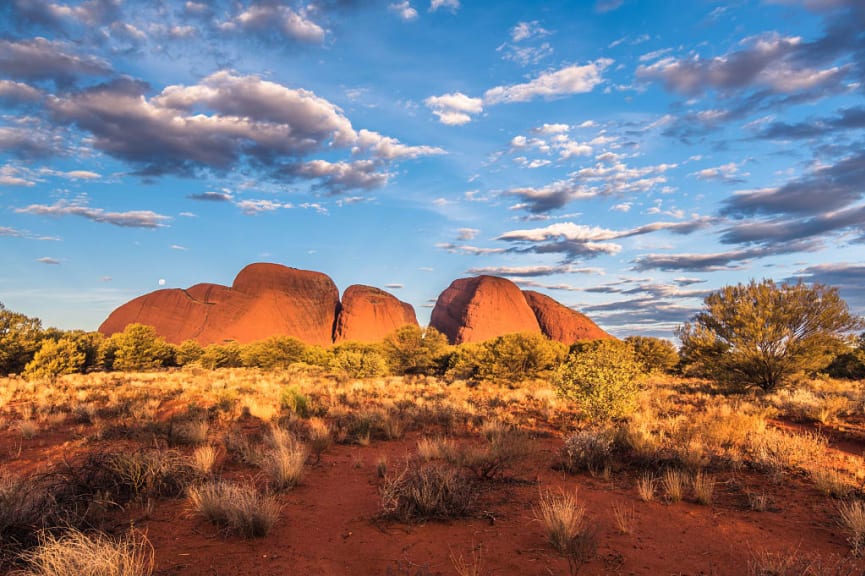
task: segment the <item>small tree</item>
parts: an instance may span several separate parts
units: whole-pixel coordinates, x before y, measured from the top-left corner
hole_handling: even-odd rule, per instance
[[[425,374],[430,375],[441,370],[440,364],[449,344],[445,336],[433,328],[423,329],[415,325],[405,325],[388,336],[383,343],[383,350],[390,369],[395,374]]]
[[[662,372],[669,373],[673,371],[679,362],[679,355],[675,346],[669,341],[664,339],[644,336],[630,336],[625,339],[625,342],[631,345],[634,350],[637,360],[642,363],[647,372]]]
[[[196,340],[188,339],[180,343],[176,348],[176,361],[179,366],[186,366],[198,362],[204,353],[204,349]]]
[[[114,348],[114,356],[111,369],[123,371],[141,371],[157,369],[171,364],[173,360],[173,348],[162,337],[158,336],[153,327],[141,324],[130,324],[121,332],[111,336]]]
[[[286,368],[294,363],[302,361],[306,346],[302,341],[294,337],[282,336],[274,336],[263,340],[245,345],[241,353],[241,357],[244,367],[258,367],[266,369]]]
[[[543,373],[548,373],[557,367],[567,355],[567,346],[559,342],[550,340],[541,334],[525,333],[515,333],[500,336],[482,343],[488,352],[482,356],[487,361],[480,369],[480,375],[483,379],[513,383],[538,378]]]
[[[31,361],[27,365],[23,374],[29,378],[54,378],[61,375],[82,372],[86,362],[86,354],[79,347],[76,341],[72,338],[62,338],[58,340],[51,339],[43,341],[42,345]]]
[[[576,403],[591,420],[606,420],[627,416],[637,408],[639,389],[639,379],[643,372],[642,365],[637,361],[632,347],[622,341],[603,339],[576,345],[567,361],[556,371],[552,382],[559,395]]]
[[[40,348],[43,337],[41,322],[38,318],[32,318],[20,313],[13,312],[7,309],[0,302],[0,376],[15,373],[21,373]]]
[[[844,334],[862,326],[862,320],[850,314],[846,303],[840,298],[837,289],[818,284],[809,286],[803,283],[776,285],[772,280],[752,281],[746,285],[727,286],[705,298],[705,310],[697,314],[691,323],[686,323],[676,331],[681,341],[683,361],[689,373],[712,378],[740,390],[755,386],[765,390],[771,390],[784,384],[793,374],[824,368],[842,345]]]

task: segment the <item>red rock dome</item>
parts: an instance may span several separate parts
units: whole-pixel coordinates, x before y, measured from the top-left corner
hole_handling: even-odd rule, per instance
[[[550,297],[534,291],[523,291],[526,301],[534,312],[543,333],[550,338],[570,345],[578,341],[608,338],[613,338],[586,316],[558,302]]]
[[[338,343],[343,341],[376,342],[383,340],[387,335],[407,324],[418,325],[414,309],[410,304],[400,301],[394,296],[377,288],[361,285],[352,285],[345,290],[334,330],[334,342]]]

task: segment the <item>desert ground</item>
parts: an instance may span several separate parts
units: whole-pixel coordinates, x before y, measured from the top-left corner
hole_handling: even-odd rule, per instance
[[[453,383],[426,377],[348,378],[297,366],[284,371],[183,369],[145,373],[98,373],[38,381],[10,378],[0,381],[0,456],[4,571],[24,570],[26,556],[64,531],[40,532],[48,516],[93,535],[95,529],[127,540],[157,575],[337,575],[762,574],[861,574],[865,564],[859,557],[865,539],[861,504],[865,442],[862,383],[814,379],[792,391],[761,395],[722,395],[705,382],[658,375],[644,381],[638,412],[627,421],[590,426],[542,380],[513,385]],[[241,501],[240,492],[212,492],[229,486],[253,497],[250,516],[219,515],[212,507]],[[565,513],[573,530],[563,546],[554,525]],[[553,510],[553,520],[544,521],[544,503]]]

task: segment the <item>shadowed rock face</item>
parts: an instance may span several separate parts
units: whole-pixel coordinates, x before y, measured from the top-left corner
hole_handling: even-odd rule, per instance
[[[361,285],[352,285],[345,290],[334,330],[334,342],[354,341],[361,342],[380,342],[389,334],[406,324],[418,325],[414,309],[410,304],[402,302],[392,295],[377,288]]]
[[[569,345],[578,341],[608,338],[613,338],[586,316],[567,307],[547,296],[533,291],[523,291],[526,301],[533,311],[543,333],[549,338]]]
[[[488,276],[457,279],[440,295],[432,312],[430,326],[446,335],[449,341],[454,344],[482,341],[506,334],[520,332],[541,333],[540,327],[534,313],[527,303],[520,289],[512,282],[503,278]]]
[[[310,344],[328,345],[332,343],[333,327],[339,303],[339,293],[333,281],[325,274],[295,269],[275,264],[256,263],[245,267],[237,276],[231,288],[212,284],[198,284],[186,290],[179,289],[161,290],[139,297],[116,309],[100,327],[99,331],[107,335],[122,331],[130,322],[152,325],[160,335],[170,342],[179,343],[187,339],[194,339],[203,345],[230,340],[246,343],[278,335],[294,336]]]

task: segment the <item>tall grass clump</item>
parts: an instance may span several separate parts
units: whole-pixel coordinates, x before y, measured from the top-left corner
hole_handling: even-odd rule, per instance
[[[229,534],[236,534],[246,538],[261,537],[267,535],[279,518],[280,506],[275,497],[268,495],[261,495],[252,487],[243,486],[220,480],[215,480],[189,489],[188,494],[191,505],[194,511]]]
[[[595,533],[588,524],[585,515],[585,508],[579,502],[576,491],[572,493],[562,492],[556,494],[549,491],[542,493],[537,507],[535,511],[535,517],[542,523],[549,543],[558,552],[569,559],[569,563],[576,563],[581,564],[586,561],[594,554],[596,547]]]
[[[145,535],[136,531],[131,531],[118,539],[111,539],[103,535],[89,536],[77,530],[70,530],[58,536],[46,534],[37,548],[23,556],[27,568],[21,572],[19,576],[148,576],[153,573],[155,563],[153,549]]]
[[[471,511],[477,495],[472,485],[460,475],[458,470],[447,464],[434,462],[422,462],[411,460],[399,474],[386,474],[380,491],[382,516],[405,522],[429,520],[442,520],[465,516]]]

